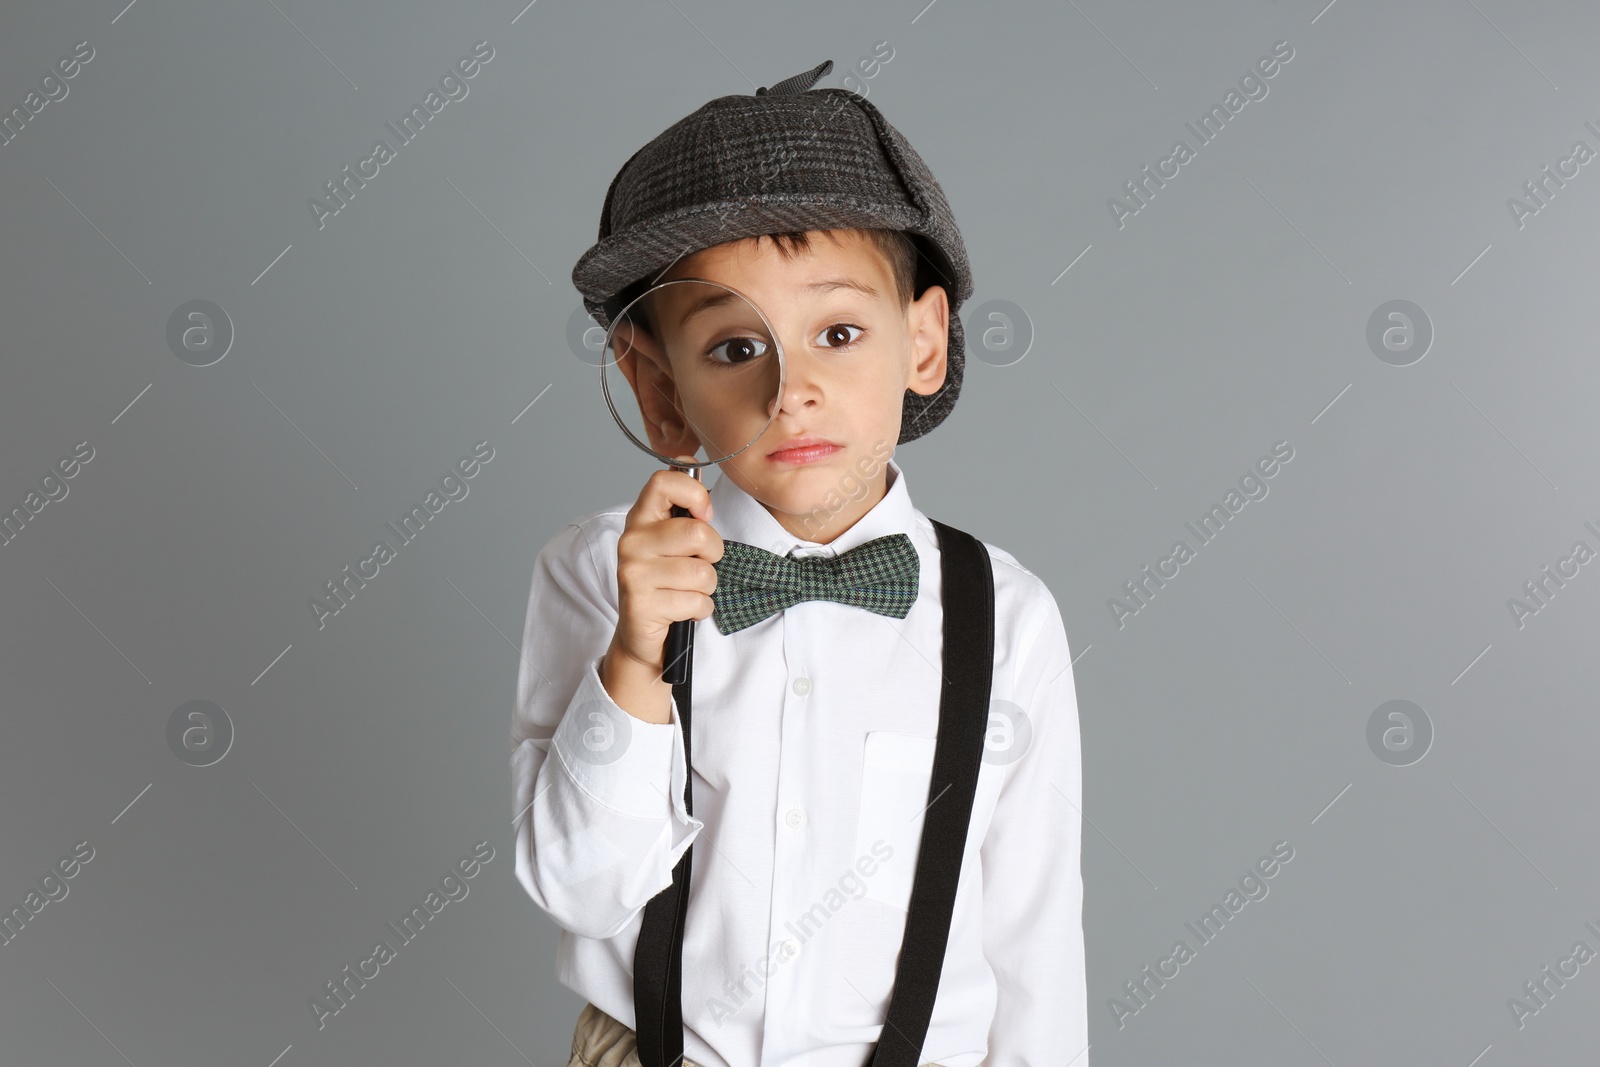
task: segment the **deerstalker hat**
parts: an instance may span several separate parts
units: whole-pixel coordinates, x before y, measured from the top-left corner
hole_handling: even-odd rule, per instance
[[[946,382],[929,397],[906,390],[899,444],[918,438],[943,422],[960,394],[965,360],[963,331],[957,311],[973,290],[965,246],[942,188],[908,141],[864,97],[844,89],[811,87],[833,67],[830,61],[749,95],[733,94],[711,100],[637,150],[615,175],[605,196],[596,243],[579,258],[571,275],[588,311],[602,327],[680,258],[716,244],[762,234],[823,229],[878,228],[904,231],[918,250],[916,294],[935,283],[945,288],[950,307]]]

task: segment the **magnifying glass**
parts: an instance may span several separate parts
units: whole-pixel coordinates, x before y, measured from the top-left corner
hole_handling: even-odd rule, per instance
[[[728,285],[697,279],[675,279],[652,286],[621,309],[609,326],[601,355],[601,383],[606,402],[615,420],[634,444],[663,463],[700,479],[704,467],[733,461],[763,435],[776,416],[786,377],[782,349],[769,322],[751,300]],[[665,643],[662,679],[673,685],[686,681],[693,647],[694,620],[673,621]],[[672,516],[688,516],[688,509],[673,505]]]

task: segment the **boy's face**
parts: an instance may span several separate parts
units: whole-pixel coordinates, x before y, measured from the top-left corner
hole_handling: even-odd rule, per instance
[[[784,350],[786,384],[771,423],[755,444],[721,465],[725,475],[762,503],[789,532],[803,539],[826,543],[851,526],[885,495],[888,462],[900,435],[904,392],[933,395],[945,381],[948,338],[948,300],[944,289],[933,285],[909,305],[900,306],[889,265],[868,238],[854,230],[811,231],[810,247],[787,259],[769,239],[734,241],[704,249],[681,260],[659,279],[694,278],[721,283],[747,295],[766,317]],[[744,442],[755,436],[772,413],[752,402],[747,410],[691,411],[690,383],[686,380],[684,402],[689,414],[717,440]],[[834,447],[806,452],[784,451],[786,444],[798,437],[819,437]]]

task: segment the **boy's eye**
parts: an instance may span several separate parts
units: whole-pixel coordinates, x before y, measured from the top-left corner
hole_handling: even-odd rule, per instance
[[[752,337],[737,337],[713,346],[710,350],[714,362],[737,365],[766,354],[769,346],[766,341]],[[720,357],[715,354],[726,348],[726,354]]]
[[[850,347],[864,330],[860,327],[848,324],[838,323],[830,326],[819,334],[817,340],[824,347]],[[850,336],[847,331],[856,331],[856,336]]]

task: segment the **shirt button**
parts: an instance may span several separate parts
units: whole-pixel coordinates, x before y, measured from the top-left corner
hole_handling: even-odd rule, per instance
[[[800,948],[798,942],[790,938],[779,943],[779,952],[780,962],[787,962],[793,959],[799,954]]]
[[[787,826],[792,829],[797,829],[801,828],[806,824],[807,818],[803,810],[798,807],[793,807],[786,812],[785,821]]]
[[[794,693],[800,696],[805,696],[811,691],[811,681],[806,677],[800,677],[795,680],[792,687]]]

